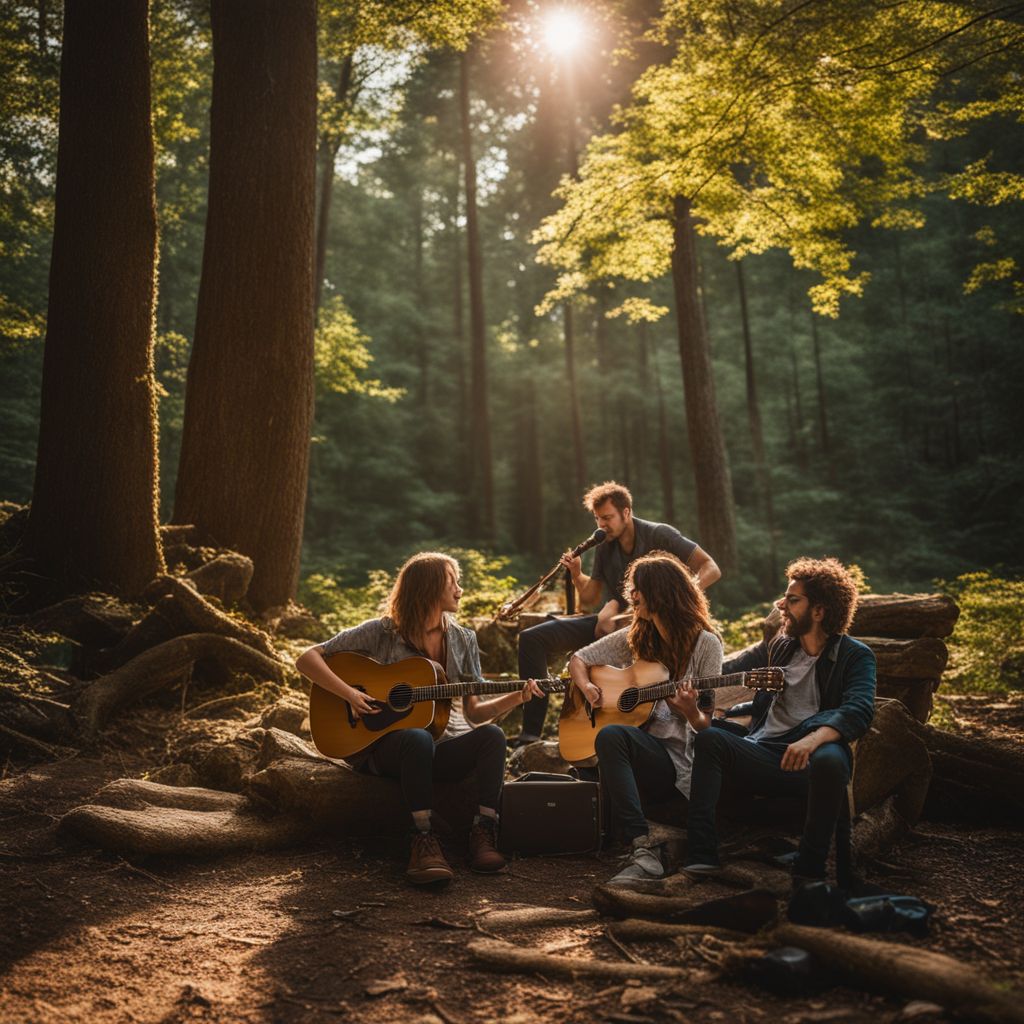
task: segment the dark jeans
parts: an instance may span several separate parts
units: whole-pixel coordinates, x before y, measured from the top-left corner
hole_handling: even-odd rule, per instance
[[[687,819],[688,841],[688,860],[692,863],[718,864],[718,843],[715,828],[715,814],[723,783],[745,794],[806,799],[807,803],[805,823],[794,872],[807,877],[823,878],[832,838],[851,775],[851,756],[847,747],[834,742],[824,744],[812,754],[807,769],[797,772],[783,771],[779,765],[786,745],[754,743],[724,729],[712,727],[698,733],[695,738],[691,793]]]
[[[406,729],[391,733],[380,739],[373,747],[373,763],[379,775],[399,779],[405,800],[411,812],[431,809],[433,804],[432,781],[449,782],[462,780],[475,770],[478,790],[478,805],[497,809],[504,774],[506,746],[505,734],[498,725],[488,724],[436,745],[430,733],[423,729]]]
[[[599,765],[601,782],[608,799],[612,824],[622,832],[628,841],[648,833],[648,825],[641,806],[641,794],[650,801],[664,801],[677,794],[675,767],[664,745],[656,738],[634,726],[609,725],[599,731],[595,744]]]
[[[572,652],[594,641],[597,614],[573,618],[556,618],[540,623],[521,632],[518,639],[518,668],[520,679],[542,679],[548,676],[548,655]],[[541,736],[548,703],[548,697],[539,698],[535,697],[524,705],[522,731],[535,736]]]

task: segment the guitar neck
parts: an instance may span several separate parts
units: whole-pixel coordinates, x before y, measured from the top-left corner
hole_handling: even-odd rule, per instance
[[[520,691],[527,681],[523,680],[475,681],[452,683],[440,683],[433,686],[413,687],[411,700],[415,702],[448,699],[466,696],[495,696]],[[565,693],[570,683],[569,679],[549,678],[536,681],[544,694]]]
[[[688,680],[692,684],[694,689],[700,691],[736,686],[746,685],[748,672],[738,672],[725,675],[697,678]],[[664,683],[641,688],[639,692],[639,703],[650,703],[671,696],[682,683],[687,680],[671,680]]]

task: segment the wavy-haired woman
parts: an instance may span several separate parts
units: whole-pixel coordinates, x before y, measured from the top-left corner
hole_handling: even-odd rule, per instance
[[[541,693],[536,684],[527,683],[522,690],[488,699],[472,696],[453,701],[446,730],[436,742],[426,729],[406,729],[386,734],[368,749],[346,760],[359,771],[398,779],[414,823],[407,877],[416,885],[450,880],[454,874],[431,827],[432,781],[459,781],[475,771],[478,788],[478,811],[470,836],[470,866],[475,872],[499,872],[506,864],[495,844],[498,799],[504,776],[506,741],[501,728],[489,722]],[[309,680],[345,700],[357,716],[371,716],[379,711],[364,694],[334,673],[324,657],[344,650],[365,654],[386,665],[414,656],[425,656],[442,665],[450,681],[466,675],[482,680],[479,651],[475,634],[454,620],[462,594],[459,563],[448,555],[428,551],[409,558],[399,571],[388,600],[386,615],[342,631],[326,642],[309,648],[295,661],[298,668]]]
[[[694,730],[706,727],[708,718],[698,707],[696,693],[688,679],[720,674],[723,655],[722,643],[713,628],[707,598],[690,572],[675,556],[657,551],[635,560],[629,568],[624,589],[635,610],[632,625],[602,638],[575,653],[570,662],[570,676],[592,706],[601,707],[602,693],[589,677],[591,668],[600,664],[624,668],[638,661],[661,662],[672,680],[682,680],[673,696],[656,702],[649,720],[642,726],[607,725],[596,736],[596,749],[602,781],[608,795],[613,823],[631,844],[629,862],[609,883],[628,886],[663,877],[665,869],[656,847],[651,846],[648,825],[642,810],[641,794],[650,801],[664,800],[678,792],[689,797]]]

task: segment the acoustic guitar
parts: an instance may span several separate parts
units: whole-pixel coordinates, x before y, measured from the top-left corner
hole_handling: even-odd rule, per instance
[[[559,724],[559,747],[562,757],[569,762],[584,761],[594,756],[597,732],[611,724],[643,726],[652,714],[655,701],[671,696],[683,680],[667,680],[668,670],[658,662],[640,661],[622,669],[611,666],[591,666],[590,680],[602,690],[602,705],[594,709],[575,685],[565,696]],[[782,691],[784,681],[783,668],[775,666],[724,675],[689,680],[697,691],[709,691],[725,687],[740,686],[755,690]]]
[[[428,729],[436,740],[444,731],[448,722],[451,698],[471,695],[493,696],[519,691],[526,681],[518,680],[449,682],[441,666],[424,657],[410,657],[389,665],[383,665],[371,658],[352,652],[340,652],[326,657],[325,661],[334,673],[355,689],[362,691],[380,711],[363,717],[354,713],[347,701],[314,682],[310,688],[310,727],[315,747],[328,758],[346,758],[367,748],[388,733],[410,728]],[[569,679],[546,679],[537,681],[544,693],[564,693],[570,685]]]

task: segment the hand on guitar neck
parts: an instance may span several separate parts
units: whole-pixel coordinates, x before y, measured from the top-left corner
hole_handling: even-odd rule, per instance
[[[666,667],[656,662],[639,661],[623,669],[605,665],[587,667],[578,657],[570,661],[570,676],[574,685],[565,698],[559,725],[559,743],[562,756],[570,762],[586,760],[594,755],[594,741],[599,730],[610,724],[643,726],[651,716],[656,700],[664,699],[670,708],[698,729],[707,724],[697,706],[697,696],[702,692],[729,686],[744,686],[751,689],[782,690],[784,676],[781,668],[756,669],[750,672],[686,680],[672,680]]]

